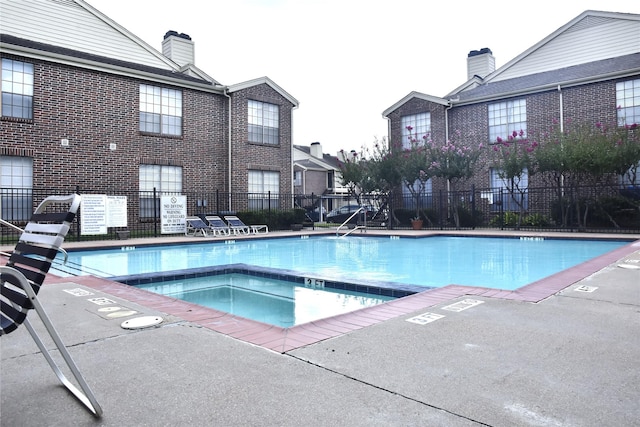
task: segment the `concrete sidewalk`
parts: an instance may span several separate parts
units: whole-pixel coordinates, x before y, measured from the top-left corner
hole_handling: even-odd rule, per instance
[[[640,425],[640,269],[622,268],[618,264],[640,266],[640,245],[632,254],[591,276],[538,303],[470,296],[462,297],[281,354],[242,342],[186,321],[68,280],[42,287],[42,301],[103,408],[104,416],[96,420],[60,385],[24,327],[0,339],[1,361],[0,425],[4,426],[104,425],[109,426],[297,426],[629,426]],[[123,320],[99,310],[99,306],[70,292],[78,289],[93,293],[95,298],[106,298],[137,315],[160,315],[165,321],[157,327],[127,331],[120,326]],[[429,323],[406,321],[428,312]],[[476,300],[476,305],[451,305],[464,300]],[[33,312],[30,318],[40,332],[41,326]]]

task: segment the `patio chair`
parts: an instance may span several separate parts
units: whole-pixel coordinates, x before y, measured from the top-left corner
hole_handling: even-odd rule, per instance
[[[268,233],[268,226],[260,224],[261,225],[247,225],[241,220],[236,216],[225,216],[224,218],[227,222],[232,233],[235,234],[251,234],[249,233],[257,234],[260,232]]]
[[[231,234],[231,230],[225,221],[221,217],[217,216],[205,216],[206,221],[208,222],[209,228],[214,236],[227,236]]]
[[[76,193],[68,196],[49,196],[38,206],[24,230],[1,219],[0,223],[21,232],[19,239],[5,266],[0,266],[0,337],[13,332],[23,323],[59,380],[95,417],[101,417],[102,410],[91,390],[84,379],[45,311],[37,295],[58,252],[66,253],[61,246],[79,207],[81,198]],[[81,390],[68,380],[31,324],[27,316],[32,308],[37,313],[67,366],[80,386]]]
[[[207,237],[207,231],[209,227],[201,218],[197,217],[186,217],[186,225],[185,236],[194,236],[201,235]]]

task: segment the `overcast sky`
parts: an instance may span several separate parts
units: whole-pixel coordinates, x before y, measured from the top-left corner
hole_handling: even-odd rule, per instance
[[[266,75],[300,102],[293,115],[295,145],[307,145],[318,140],[326,153],[334,154],[341,149],[357,149],[387,135],[387,122],[381,113],[413,90],[442,97],[466,81],[466,60],[468,52],[486,47],[491,48],[498,68],[586,10],[633,13],[640,14],[640,0],[538,0],[534,1],[494,0],[479,1],[461,0],[428,1],[424,0],[86,0],[92,5],[159,51],[164,34],[170,29],[190,35],[195,44],[195,65],[223,84],[229,86]]]

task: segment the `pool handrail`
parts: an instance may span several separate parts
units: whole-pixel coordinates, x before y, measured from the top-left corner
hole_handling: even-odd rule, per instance
[[[360,226],[358,225],[344,234],[340,236],[339,232],[341,228],[345,227],[348,222],[354,217],[361,212],[364,211],[364,207],[360,207],[339,226],[336,231],[336,236],[344,237],[350,234],[356,230],[359,229],[366,229],[366,215],[365,213],[364,222],[364,226]]]

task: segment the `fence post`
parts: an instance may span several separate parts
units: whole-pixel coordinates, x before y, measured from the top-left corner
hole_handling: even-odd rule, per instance
[[[475,184],[471,184],[471,192],[470,196],[471,204],[471,223],[472,229],[473,231],[476,227],[475,208]]]
[[[505,221],[504,220],[504,190],[502,187],[500,190],[500,226],[501,230],[504,230]]]
[[[153,201],[154,219],[153,224],[154,222],[154,237],[158,237],[157,230],[157,222],[159,218],[157,206],[158,206],[157,201],[157,194],[156,187],[154,187],[153,190]]]
[[[440,189],[438,195],[439,193],[439,198],[438,203],[439,207],[438,208],[438,217],[440,228],[441,231],[443,228],[443,193],[442,189]]]
[[[81,229],[80,219],[81,215],[78,214],[77,216],[76,227],[76,241],[80,241],[80,237]],[[80,195],[80,188],[77,184],[76,189],[76,194]]]

